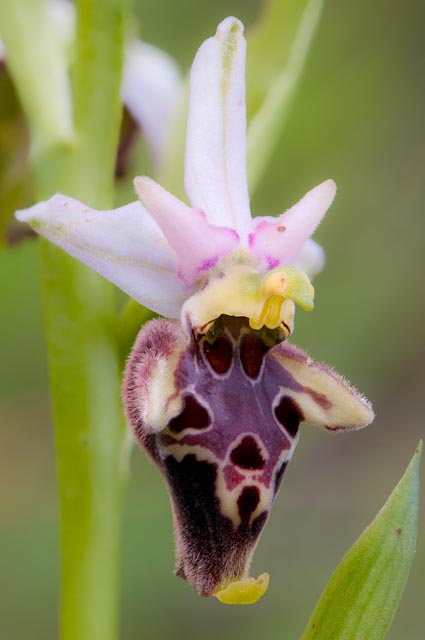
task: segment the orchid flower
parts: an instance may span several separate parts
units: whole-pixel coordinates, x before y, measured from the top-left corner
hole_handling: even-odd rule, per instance
[[[254,602],[267,589],[268,575],[249,579],[249,563],[298,440],[299,423],[311,422],[331,431],[361,428],[373,421],[370,403],[326,365],[316,363],[287,341],[292,331],[295,303],[309,311],[313,306],[313,287],[302,265],[309,265],[310,274],[320,268],[323,259],[321,249],[309,239],[333,200],[336,188],[333,180],[325,180],[279,217],[251,218],[246,176],[246,130],[244,74],[246,45],[241,22],[230,16],[219,25],[216,35],[202,43],[191,70],[184,182],[191,206],[183,203],[148,177],[135,178],[135,187],[140,200],[112,211],[98,211],[63,194],[17,213],[18,220],[29,223],[36,231],[116,284],[134,299],[168,318],[151,321],[141,329],[126,366],[123,394],[127,417],[136,439],[162,473],[169,490],[173,512],[176,547],[176,574],[190,582],[201,595],[215,595],[224,602]]]

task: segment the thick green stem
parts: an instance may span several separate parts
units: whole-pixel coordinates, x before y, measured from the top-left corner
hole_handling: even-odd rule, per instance
[[[62,585],[62,640],[111,640],[117,636],[121,499],[123,474],[121,467],[124,430],[120,402],[120,374],[118,362],[115,301],[113,286],[47,243],[43,248],[43,261],[46,319],[57,446],[61,507]],[[119,95],[123,37],[123,3],[119,0],[81,0],[78,6],[78,22],[75,65],[73,71],[74,116],[78,144],[65,171],[62,190],[99,208],[112,206],[114,164],[120,117]],[[42,163],[39,183],[45,190],[45,168],[49,169],[50,161]],[[51,191],[59,188],[51,184]]]
[[[117,318],[113,286],[48,243],[42,243],[42,265],[46,330],[52,392],[58,466],[61,522],[61,627],[63,640],[114,640],[117,636],[120,529],[123,476],[122,460],[124,430],[120,398],[120,369],[117,342]],[[60,123],[63,82],[51,83],[52,77],[42,73],[34,77],[32,70],[45,68],[46,62],[59,53],[56,44],[47,37],[51,30],[47,14],[42,8],[45,0],[14,0],[3,13],[7,19],[3,24],[8,59],[12,61],[11,71],[25,110],[31,121],[36,194],[40,198],[46,198],[59,190],[99,208],[112,208],[114,163],[120,123],[120,84],[123,44],[124,0],[79,0],[76,44],[72,78],[72,135],[63,135],[60,127],[49,127],[50,119],[43,118],[43,101],[54,106],[51,117]],[[56,78],[66,75],[65,60],[59,62]],[[37,16],[37,29],[31,30],[33,16]],[[21,54],[24,48],[30,50],[30,55]]]
[[[61,627],[63,640],[113,640],[117,635],[117,615],[122,479],[123,424],[119,399],[119,370],[117,362],[115,300],[111,285],[46,242],[42,248],[44,303],[58,465],[61,520]]]

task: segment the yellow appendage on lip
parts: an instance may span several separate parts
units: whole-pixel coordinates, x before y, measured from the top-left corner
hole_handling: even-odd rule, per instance
[[[248,318],[252,329],[259,330],[264,326],[270,329],[275,329],[285,323],[292,330],[295,303],[307,310],[313,310],[314,290],[306,274],[301,270],[292,266],[277,267],[265,274],[258,273],[253,267],[245,264],[232,265],[216,276],[208,280],[204,288],[187,300],[183,308],[182,317],[188,317],[192,327],[204,327],[222,315],[228,315]]]
[[[269,573],[262,573],[257,579],[249,578],[234,581],[219,589],[213,594],[219,601],[225,604],[252,604],[258,601],[267,591],[269,583]]]
[[[251,329],[260,329],[264,326],[270,329],[274,329],[287,319],[288,309],[285,308],[285,303],[292,301],[308,311],[313,309],[314,290],[306,274],[296,267],[286,266],[288,267],[277,267],[262,277],[260,283],[257,294],[258,302],[256,313],[249,315]],[[293,318],[289,323],[291,327]]]

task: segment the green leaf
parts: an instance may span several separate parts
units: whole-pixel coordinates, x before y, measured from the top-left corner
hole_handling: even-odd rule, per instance
[[[248,43],[247,56],[247,103],[248,137],[247,142],[248,180],[252,196],[267,167],[282,129],[287,120],[292,102],[322,10],[323,0],[270,0],[266,5],[262,20],[247,36]]]
[[[382,509],[343,559],[331,578],[318,602],[301,640],[380,640],[384,638],[391,624],[405,586],[415,550],[417,531],[419,492],[419,465],[422,449],[421,441],[404,475]]]

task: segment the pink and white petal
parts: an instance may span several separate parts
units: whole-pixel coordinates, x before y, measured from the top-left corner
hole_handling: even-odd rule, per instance
[[[93,269],[112,282],[137,301],[159,313],[171,317],[178,317],[181,305],[188,293],[177,277],[175,256],[157,225],[138,201],[112,211],[100,211],[89,208],[77,200],[58,194],[45,202],[41,202],[30,208],[16,212],[17,219],[30,225],[38,233]]]
[[[304,271],[308,276],[311,281],[317,274],[321,272],[325,264],[325,253],[321,245],[312,239],[308,239],[303,245],[299,254],[293,265]]]
[[[363,428],[373,421],[374,415],[371,405],[357,390],[325,364],[313,362],[302,350],[282,342],[269,352],[269,367],[273,374],[280,382],[280,396],[275,399],[276,407],[282,398],[290,398],[286,403],[286,409],[295,410],[301,419],[333,431]],[[275,370],[270,366],[274,360],[277,366]]]
[[[173,119],[180,101],[182,90],[182,84],[177,65],[172,57],[168,55],[165,51],[137,40],[133,40],[126,45],[121,93],[124,104],[144,134],[151,150],[154,160],[158,165],[162,161],[169,137]]]
[[[232,226],[244,240],[247,236],[250,220],[250,213],[246,169],[245,67],[246,44],[243,34],[243,25],[236,18],[228,17],[218,27],[216,35],[202,44],[195,57],[190,76],[190,95],[186,145],[185,170],[185,186],[192,206],[205,212],[210,223],[221,226]]]
[[[187,285],[192,285],[206,272],[213,268],[220,259],[236,249],[239,244],[239,237],[235,230],[230,228],[214,226],[209,223],[204,213],[189,207],[148,177],[138,177],[134,182],[136,190],[143,204],[161,229],[169,244],[175,252],[178,262],[178,275]]]
[[[327,180],[307,193],[300,201],[278,218],[266,217],[253,219],[253,231],[249,237],[249,245],[252,251],[264,266],[270,265],[275,266],[282,264],[294,264],[299,257],[303,246],[313,233],[333,201],[336,191],[336,186],[333,180]]]

